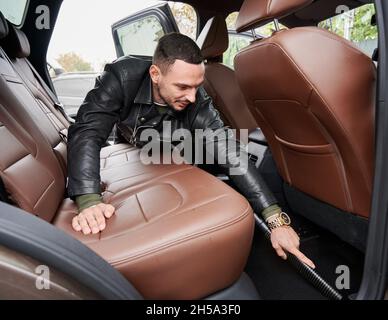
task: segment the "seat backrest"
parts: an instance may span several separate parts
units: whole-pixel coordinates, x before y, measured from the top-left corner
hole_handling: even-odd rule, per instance
[[[301,27],[275,32],[271,37],[256,41],[237,55],[235,61],[236,75],[249,106],[265,135],[273,153],[275,161],[284,180],[292,186],[313,197],[345,211],[365,217],[369,217],[374,167],[374,114],[376,69],[371,59],[346,40],[325,30],[314,27]],[[310,0],[287,1],[245,0],[237,21],[238,32],[256,27],[272,18],[281,17],[311,2]]]
[[[54,102],[46,91],[42,86],[36,75],[37,72],[28,60],[30,53],[30,45],[27,37],[23,31],[19,29],[9,22],[8,23],[8,27],[9,31],[7,36],[4,40],[4,50],[7,54],[20,74],[24,76],[25,82],[34,95],[36,99],[40,101],[45,112],[60,131],[66,132],[70,124],[69,122],[57,108],[55,108]]]
[[[225,19],[219,15],[212,18],[207,22],[197,40],[197,43],[201,49],[202,56],[207,60],[205,67],[205,80],[204,87],[207,92],[212,98],[214,103],[226,125],[228,125],[232,128],[237,129],[245,129],[252,130],[257,128],[257,124],[247,106],[236,79],[234,71],[219,61],[223,54],[228,49],[228,34]]]
[[[24,32],[20,30],[8,22],[8,35],[1,40],[0,44],[11,61],[16,75],[23,80],[24,85],[29,92],[34,98],[36,103],[32,105],[25,105],[26,113],[34,114],[35,121],[43,134],[49,142],[54,150],[57,157],[61,164],[64,175],[66,175],[67,159],[67,152],[66,143],[62,140],[67,134],[69,123],[60,112],[55,108],[54,103],[50,98],[34,74],[33,66],[28,61],[28,57],[30,53],[30,47],[29,42]]]
[[[0,48],[0,145],[3,149],[0,153],[0,175],[12,200],[17,206],[46,220],[51,221],[64,197],[65,187],[65,176],[52,146],[47,138],[42,132],[50,130],[51,124],[39,106],[35,98],[27,88],[13,66],[8,60],[2,48]],[[7,23],[0,13],[0,36],[6,37],[3,26]]]

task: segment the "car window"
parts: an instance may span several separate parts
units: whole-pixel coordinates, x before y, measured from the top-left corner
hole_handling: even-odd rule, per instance
[[[152,56],[155,49],[158,41],[165,33],[162,26],[159,21],[157,17],[153,16],[148,16],[132,22],[117,29],[117,36],[123,50],[124,56],[129,54],[133,55],[146,56]]]
[[[124,55],[152,56],[158,41],[165,33],[163,28],[157,17],[152,15],[144,17],[118,28],[117,33],[118,39],[122,48]],[[183,3],[175,2],[168,2],[172,13],[179,29],[180,33],[184,34],[194,39],[196,38],[197,22],[197,18],[196,13],[192,6]]]
[[[28,0],[0,0],[0,10],[3,14],[9,21],[15,25],[19,26],[22,24],[26,10],[28,6]]]
[[[349,11],[345,6],[340,10],[345,11],[340,14],[319,23],[318,26],[328,30],[354,43],[360,50],[364,51],[367,55],[372,56],[374,49],[377,48],[378,37],[377,26],[372,23],[372,18],[375,13],[375,9],[373,4],[367,4]]]

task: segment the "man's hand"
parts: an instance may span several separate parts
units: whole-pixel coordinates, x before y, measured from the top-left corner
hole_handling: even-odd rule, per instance
[[[291,227],[287,226],[282,226],[272,230],[271,235],[271,239],[272,245],[275,250],[280,257],[286,260],[287,256],[286,252],[292,253],[300,260],[315,270],[315,264],[309,259],[301,252],[299,250],[299,243],[300,245],[299,237],[296,233]]]
[[[75,231],[82,231],[86,235],[91,233],[95,234],[105,229],[106,225],[105,219],[110,217],[114,214],[115,210],[113,206],[109,204],[99,203],[99,204],[92,206],[81,211],[78,215],[73,218],[72,222],[72,226]]]

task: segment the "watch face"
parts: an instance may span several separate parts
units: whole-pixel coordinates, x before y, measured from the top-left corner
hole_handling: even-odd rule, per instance
[[[280,217],[285,225],[289,225],[291,222],[290,218],[286,213],[282,212],[280,215]]]

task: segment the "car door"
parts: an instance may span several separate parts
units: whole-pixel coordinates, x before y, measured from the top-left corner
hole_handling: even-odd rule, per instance
[[[166,2],[165,4],[154,6],[131,15],[117,22],[112,25],[112,33],[116,51],[117,57],[120,57],[126,55],[131,55],[146,58],[152,57],[158,41],[163,35],[172,32],[180,32],[169,6]]]

